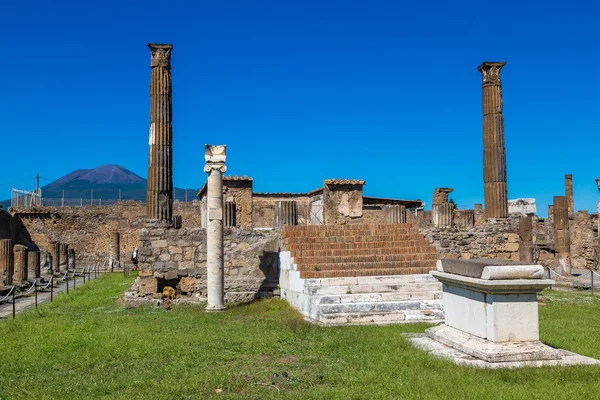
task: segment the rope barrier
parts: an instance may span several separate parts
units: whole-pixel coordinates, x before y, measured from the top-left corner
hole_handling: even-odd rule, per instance
[[[53,283],[54,277],[53,275],[52,275],[48,283],[44,286],[40,286],[41,289],[46,289]]]
[[[21,292],[21,296],[26,296],[32,292],[35,288],[37,284],[37,280],[34,280],[33,284],[32,285],[29,289],[24,292],[17,288],[17,290],[20,294]]]
[[[11,296],[11,295],[16,288],[16,286],[12,286],[10,291],[9,292],[4,298],[0,299],[0,303],[5,302],[8,297]]]

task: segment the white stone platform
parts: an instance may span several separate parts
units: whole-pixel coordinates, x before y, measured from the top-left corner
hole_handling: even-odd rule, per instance
[[[405,334],[412,344],[436,357],[449,359],[457,365],[488,369],[502,369],[526,367],[560,366],[579,365],[599,365],[600,361],[595,359],[560,349],[555,349],[540,343],[540,345],[549,349],[557,355],[557,359],[545,360],[503,361],[491,362],[475,357],[462,351],[444,344],[430,337],[427,332],[422,334]],[[520,351],[527,353],[528,349],[525,347],[527,342],[522,342]],[[536,346],[533,352],[538,352],[541,348]],[[474,342],[471,348],[477,348]],[[501,351],[497,354],[502,354]]]
[[[290,304],[313,322],[328,324],[381,324],[415,322],[430,322],[437,323],[443,320],[441,293],[441,285],[430,274],[334,278],[302,279],[288,251],[280,253],[280,281],[281,297],[287,300]]]

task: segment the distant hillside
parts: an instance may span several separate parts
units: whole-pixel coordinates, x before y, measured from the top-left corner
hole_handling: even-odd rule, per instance
[[[94,200],[101,199],[107,202],[118,199],[146,201],[147,180],[119,165],[105,165],[92,169],[80,169],[66,175],[47,185],[42,187],[42,198],[47,199],[62,199],[64,190],[65,199],[79,199],[88,204],[92,195]],[[174,188],[175,200],[185,201],[187,190],[188,201],[195,200],[197,189],[188,189]],[[10,204],[10,200],[0,202],[6,209]],[[55,202],[45,204],[55,204]]]

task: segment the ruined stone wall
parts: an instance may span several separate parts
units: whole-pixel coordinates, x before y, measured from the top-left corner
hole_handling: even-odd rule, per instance
[[[333,185],[325,185],[324,190],[324,222],[328,225],[342,225],[348,223],[352,223],[361,218],[363,213],[363,198],[362,185],[358,185],[350,184],[346,185],[342,184],[337,184]]]
[[[596,268],[594,261],[594,249],[597,245],[597,233],[594,229],[597,225],[587,211],[580,211],[570,214],[569,221],[570,247],[572,268]]]
[[[483,226],[438,228],[430,226],[420,227],[420,231],[436,248],[442,258],[458,258],[462,259],[483,258],[498,258],[519,261],[518,217],[512,217],[506,220],[490,221]]]
[[[224,201],[234,201],[236,206],[236,226],[243,228],[252,228],[252,204],[253,200],[252,193],[252,187],[236,187],[233,182],[228,182],[224,189]]]
[[[165,286],[176,288],[184,298],[188,297],[197,300],[204,300],[206,296],[206,228],[196,228],[168,229],[158,227],[140,229],[140,275],[134,287],[140,297],[151,297],[156,293],[161,293]],[[278,254],[281,237],[277,231],[257,231],[249,229],[228,228],[224,229],[224,248],[225,292],[227,301],[244,301],[254,298],[260,291],[271,291],[278,286]]]
[[[110,254],[110,231],[120,231],[121,255],[122,262],[128,262],[131,253],[135,247],[140,247],[139,231],[144,225],[146,210],[142,202],[125,201],[118,204],[109,206],[98,206],[38,208],[33,212],[29,211],[18,214],[34,242],[43,250],[47,251],[51,250],[50,242],[55,241],[66,243],[76,251],[78,263],[102,263],[108,261]],[[174,202],[174,215],[182,215],[182,223],[184,227],[200,226],[200,216],[199,201],[188,203]]]

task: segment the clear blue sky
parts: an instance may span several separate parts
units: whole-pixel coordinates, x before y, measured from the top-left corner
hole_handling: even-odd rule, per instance
[[[564,173],[573,173],[576,209],[594,210],[599,195],[593,179],[600,176],[600,74],[600,7],[597,1],[541,2],[441,1],[243,1],[22,1],[4,1],[0,11],[0,33],[3,39],[0,67],[1,153],[0,198],[9,198],[9,187],[32,188],[36,173],[53,180],[75,169],[116,163],[146,177],[149,115],[149,53],[146,42],[173,43],[174,180],[177,187],[199,187],[205,182],[203,144],[228,144],[228,172],[253,176],[256,191],[306,191],[319,187],[325,177],[358,178],[367,180],[366,195],[405,198],[421,198],[429,204],[434,187],[455,187],[452,196],[462,209],[483,201],[481,122],[481,79],[476,67],[484,60],[507,60],[502,73],[509,198],[537,197],[539,215],[544,215],[553,195],[564,194]]]

